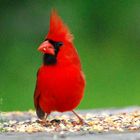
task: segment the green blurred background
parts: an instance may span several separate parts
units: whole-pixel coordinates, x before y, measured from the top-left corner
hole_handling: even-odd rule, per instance
[[[97,108],[116,107],[135,105],[140,105],[140,29],[140,0],[78,0],[21,0],[23,1],[15,0],[1,0],[0,3],[0,110],[4,111],[15,110],[27,110],[33,107],[33,94],[35,85],[37,68],[41,65],[42,59],[41,61],[42,56],[37,50],[38,45],[44,40],[44,38],[48,31],[49,25],[49,16],[52,8],[56,8],[63,20],[70,28],[75,37],[74,42],[82,61],[84,71],[86,76],[87,84],[85,92],[85,96],[78,108],[81,109]]]

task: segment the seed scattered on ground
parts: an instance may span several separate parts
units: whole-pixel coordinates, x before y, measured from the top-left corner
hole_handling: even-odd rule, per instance
[[[29,133],[42,132],[46,132],[50,133],[59,132],[61,136],[67,133],[83,132],[93,134],[91,133],[114,132],[122,132],[135,131],[139,131],[140,129],[140,111],[127,112],[111,114],[104,113],[99,115],[100,114],[94,114],[90,113],[80,114],[80,115],[83,119],[85,123],[82,126],[78,121],[78,119],[74,116],[68,114],[66,115],[54,115],[49,117],[47,122],[43,124],[42,122],[35,117],[35,112],[31,111],[30,110],[27,114],[20,112],[2,113],[0,114],[1,118],[0,123],[0,132],[25,132]],[[21,120],[13,120],[13,119],[16,115],[16,118],[26,116],[28,116],[27,119],[24,117],[24,120],[20,121]],[[10,121],[10,117],[12,118]]]

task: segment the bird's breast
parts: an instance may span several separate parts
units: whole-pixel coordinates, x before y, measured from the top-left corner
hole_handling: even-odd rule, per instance
[[[41,96],[43,101],[47,103],[45,104],[51,104],[50,101],[52,102],[53,110],[61,111],[62,112],[66,110],[70,110],[78,105],[80,101],[83,96],[84,86],[85,85],[84,78],[80,69],[75,66],[71,65],[73,66],[62,67],[52,66],[44,66],[40,68],[39,73],[38,79],[38,83],[40,83]]]

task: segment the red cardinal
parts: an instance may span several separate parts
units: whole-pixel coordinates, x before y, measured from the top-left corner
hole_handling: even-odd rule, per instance
[[[81,118],[73,111],[79,104],[82,98],[84,93],[85,81],[83,72],[82,72],[80,60],[76,50],[74,47],[72,40],[73,40],[73,37],[68,28],[63,22],[59,16],[58,16],[56,11],[52,11],[50,19],[50,27],[49,32],[46,37],[44,42],[39,46],[38,50],[43,53],[43,63],[41,67],[40,67],[38,71],[37,76],[36,86],[34,94],[34,103],[36,110],[37,116],[41,119],[47,119],[44,117],[47,117],[51,112],[56,111],[60,112],[71,111],[79,118],[80,122],[82,122],[82,118]]]

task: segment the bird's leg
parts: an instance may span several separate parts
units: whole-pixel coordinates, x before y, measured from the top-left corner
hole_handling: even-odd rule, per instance
[[[49,115],[48,113],[45,113],[45,115],[43,119],[44,122],[47,122],[47,119]]]
[[[82,125],[86,123],[84,121],[73,109],[72,111],[74,115],[77,115],[75,116],[79,119],[79,123]]]
[[[45,113],[45,115],[42,119],[38,121],[41,125],[46,125],[48,123],[47,120],[47,119],[49,115],[49,113]]]

